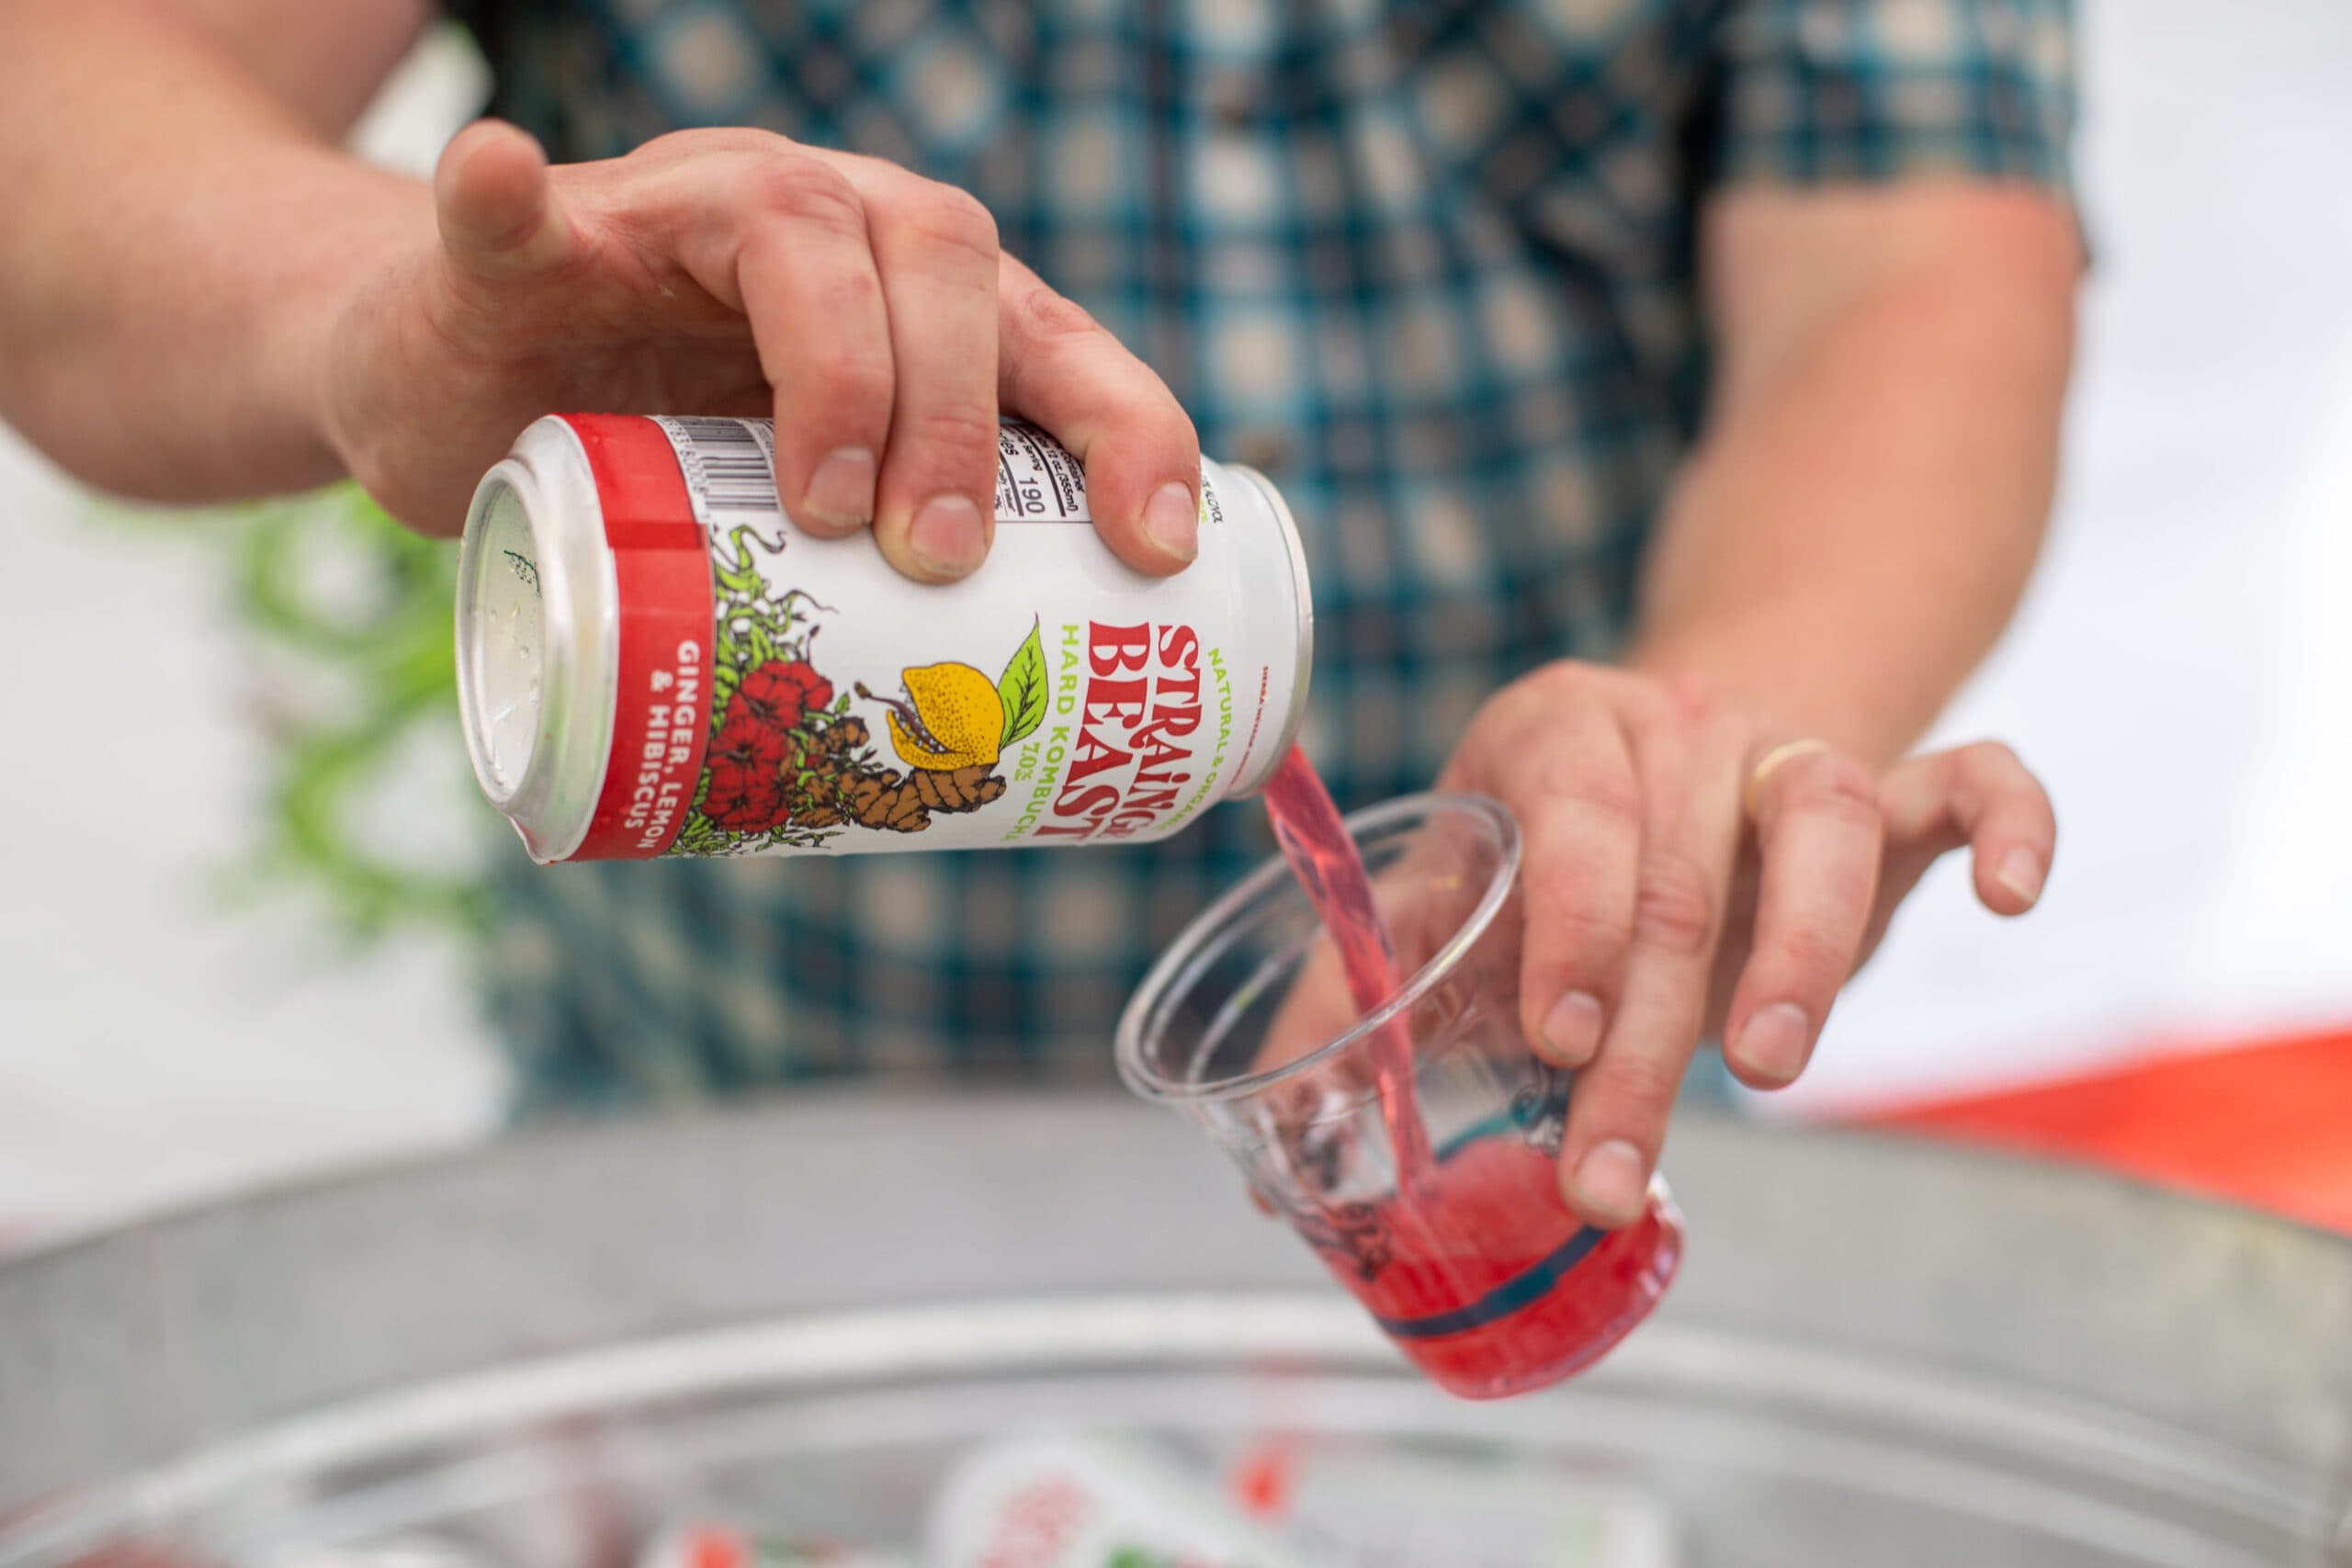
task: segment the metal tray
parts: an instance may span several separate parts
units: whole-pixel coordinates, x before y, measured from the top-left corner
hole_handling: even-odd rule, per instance
[[[1903,1144],[1689,1121],[1668,1158],[1691,1230],[1688,1265],[1660,1317],[1589,1376],[1549,1393],[1488,1406],[1453,1403],[1411,1376],[1292,1238],[1242,1202],[1237,1179],[1178,1118],[1111,1098],[964,1095],[916,1102],[818,1095],[787,1108],[525,1136],[462,1157],[251,1198],[16,1259],[0,1268],[0,1568],[45,1568],[135,1541],[173,1543],[213,1561],[268,1564],[422,1538],[506,1568],[619,1568],[647,1526],[692,1507],[881,1541],[905,1540],[942,1466],[974,1439],[1039,1422],[1146,1429],[1207,1451],[1274,1429],[1385,1450],[1510,1458],[1663,1499],[1692,1565],[2352,1564],[2352,1242],[2099,1178]]]

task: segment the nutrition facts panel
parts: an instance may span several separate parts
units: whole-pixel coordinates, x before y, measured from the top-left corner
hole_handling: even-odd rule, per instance
[[[1068,450],[1035,426],[1021,421],[1006,421],[1000,425],[996,511],[999,523],[1091,523],[1081,464]]]

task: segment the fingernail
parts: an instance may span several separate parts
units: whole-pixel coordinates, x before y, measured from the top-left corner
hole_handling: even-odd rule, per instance
[[[840,529],[854,529],[872,521],[878,465],[875,454],[867,449],[844,447],[829,452],[817,466],[802,500],[802,521],[812,519]]]
[[[1735,1047],[1742,1063],[1755,1075],[1782,1085],[1794,1080],[1804,1067],[1810,1028],[1806,1014],[1793,1004],[1780,1001],[1758,1010],[1748,1021]]]
[[[1571,1067],[1584,1066],[1597,1055],[1604,1026],[1603,1010],[1598,998],[1586,991],[1570,991],[1556,1000],[1544,1019],[1542,1039],[1557,1065]]]
[[[1586,1210],[1613,1224],[1628,1224],[1638,1214],[1646,1188],[1647,1175],[1640,1152],[1627,1141],[1611,1140],[1600,1144],[1587,1153],[1577,1166],[1575,1176],[1575,1194]]]
[[[2039,860],[2030,850],[2015,848],[2006,853],[1997,864],[1995,881],[2030,905],[2037,900],[2042,888],[2044,874]]]
[[[1143,517],[1144,531],[1160,549],[1174,558],[1190,562],[1198,553],[1199,505],[1191,489],[1181,482],[1170,481],[1156,491],[1148,503]]]
[[[942,578],[962,578],[978,567],[985,553],[985,535],[978,509],[967,496],[944,493],[925,502],[910,525],[909,545],[923,569]]]

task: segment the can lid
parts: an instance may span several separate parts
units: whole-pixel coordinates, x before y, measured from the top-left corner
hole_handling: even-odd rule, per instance
[[[1249,777],[1237,779],[1227,799],[1246,798],[1261,790],[1294,747],[1307,713],[1314,654],[1314,610],[1303,536],[1286,501],[1267,476],[1250,466],[1228,463],[1221,467],[1251,486],[1261,496],[1280,528],[1289,564],[1295,599],[1295,671],[1290,699],[1274,745],[1267,750],[1265,764]]]
[[[481,784],[493,804],[503,807],[512,802],[538,749],[545,637],[538,551],[530,536],[527,513],[511,482],[487,486],[478,525],[469,521],[468,554],[459,617],[471,635],[461,637],[459,655],[464,693],[473,699],[468,710],[468,735]]]
[[[551,420],[539,422],[481,482],[469,513],[459,556],[456,624],[458,698],[467,749],[478,783],[492,804],[512,821],[535,860],[561,860],[576,850],[588,829],[604,774],[612,716],[609,687],[616,595],[592,480],[569,429]]]

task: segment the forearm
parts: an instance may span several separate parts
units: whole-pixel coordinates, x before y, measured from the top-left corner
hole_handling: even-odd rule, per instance
[[[0,164],[12,170],[14,238],[0,252],[0,413],[69,469],[107,489],[156,500],[203,501],[299,488],[334,478],[338,465],[320,432],[315,381],[324,326],[366,264],[432,236],[430,195],[422,185],[368,168],[344,154],[244,70],[209,33],[170,6],[94,0],[68,8],[42,0],[0,0]]]
[[[1963,252],[1907,260],[1819,313],[1764,375],[1727,389],[1665,512],[1647,565],[1633,662],[1654,671],[1694,671],[1794,727],[1869,760],[1889,761],[1914,742],[2007,624],[2038,553],[2053,488],[2061,409],[2071,355],[2071,271],[2035,273],[2025,282]]]

